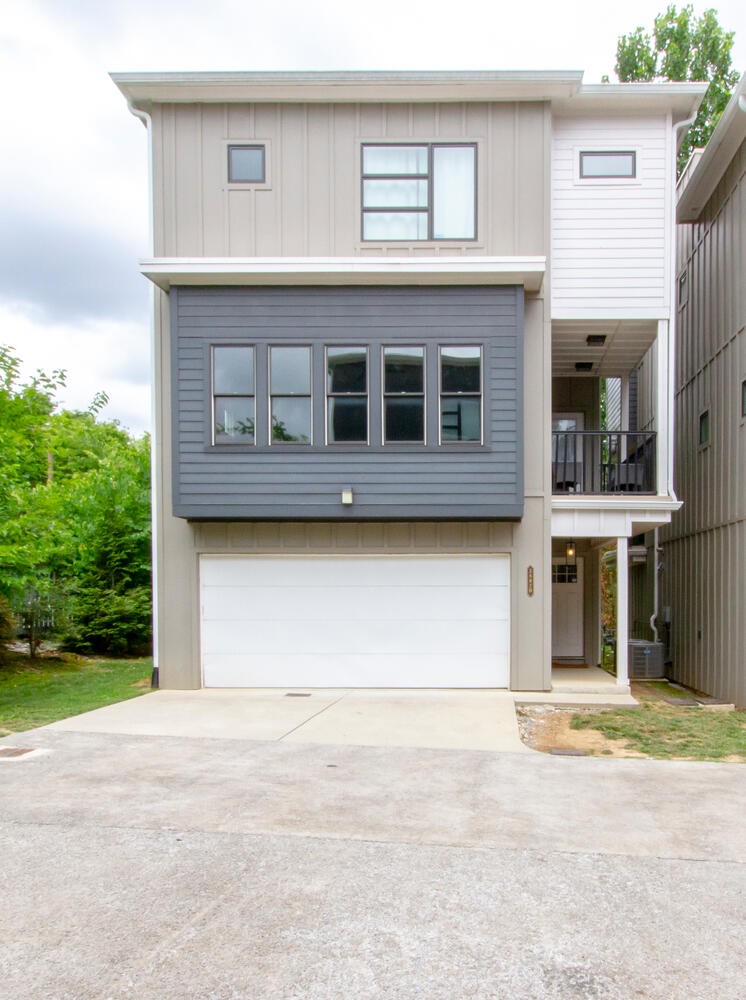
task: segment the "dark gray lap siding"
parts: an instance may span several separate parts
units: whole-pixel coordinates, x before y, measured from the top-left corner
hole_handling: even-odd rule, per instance
[[[513,287],[173,288],[171,294],[173,361],[174,515],[194,519],[516,518],[523,514],[523,288]],[[314,344],[314,443],[310,446],[215,446],[211,444],[210,345],[252,343],[264,354],[270,344]],[[380,445],[380,346],[395,343],[427,345],[428,442],[437,441],[437,345],[483,344],[484,444]],[[371,445],[324,445],[323,345],[369,344]],[[257,407],[266,406],[266,383],[257,377]],[[342,506],[341,490],[353,488],[354,505]]]

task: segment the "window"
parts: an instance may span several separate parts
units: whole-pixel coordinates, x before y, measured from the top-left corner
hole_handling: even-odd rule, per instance
[[[228,183],[265,183],[265,145],[241,145],[228,145]]]
[[[421,144],[375,145],[367,144],[362,147],[362,235],[364,240],[409,241],[458,239],[476,239],[476,144]]]
[[[477,346],[442,346],[440,350],[440,433],[441,443],[456,442],[481,442],[481,416],[482,404],[481,381],[481,348]]]
[[[272,443],[309,444],[311,440],[311,348],[306,346],[300,347],[274,347],[270,347],[270,418]]]
[[[254,346],[213,346],[212,353],[213,438],[214,444],[255,444]]]
[[[688,302],[688,273],[685,269],[680,275],[678,281],[678,307],[681,308]]]
[[[699,445],[704,446],[709,443],[710,433],[710,421],[709,410],[706,410],[700,414],[699,421]]]
[[[368,443],[368,417],[367,348],[363,346],[341,346],[326,348],[327,438],[327,443]]]
[[[603,178],[632,179],[636,178],[636,151],[580,151],[579,175],[581,179]]]
[[[383,347],[384,378],[383,383],[383,405],[384,443],[425,443],[425,410],[424,347],[391,347]]]

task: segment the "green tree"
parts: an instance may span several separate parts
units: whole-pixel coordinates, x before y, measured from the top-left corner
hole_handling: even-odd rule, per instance
[[[618,39],[615,69],[620,82],[639,82],[659,80],[710,82],[696,119],[686,136],[679,153],[679,171],[683,168],[693,149],[706,145],[739,79],[739,73],[732,68],[731,52],[735,32],[725,31],[719,23],[716,10],[708,9],[698,18],[689,4],[678,10],[675,5],[671,5],[654,19],[652,39],[642,26]]]
[[[58,409],[55,395],[64,382],[63,372],[37,373],[30,381],[20,381],[20,361],[9,349],[0,347],[0,593],[23,618],[32,655],[38,638],[52,611],[58,629],[64,625],[72,649],[119,653],[146,651],[150,638],[150,499],[148,438],[133,439],[116,422],[97,419],[108,398],[99,392],[86,412]]]

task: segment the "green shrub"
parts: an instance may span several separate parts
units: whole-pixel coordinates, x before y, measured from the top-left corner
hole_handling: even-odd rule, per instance
[[[150,654],[152,644],[152,612],[150,587],[140,586],[121,592],[114,590],[91,589],[78,592],[72,600],[71,625],[63,641],[63,649],[86,654],[92,653],[118,656]]]

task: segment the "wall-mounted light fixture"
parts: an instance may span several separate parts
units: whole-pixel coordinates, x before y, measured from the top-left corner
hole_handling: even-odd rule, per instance
[[[568,565],[574,564],[576,555],[576,548],[574,539],[567,540],[565,556],[566,554],[566,561]]]
[[[352,488],[344,488],[341,493],[341,503],[344,505],[352,505],[354,500]]]

